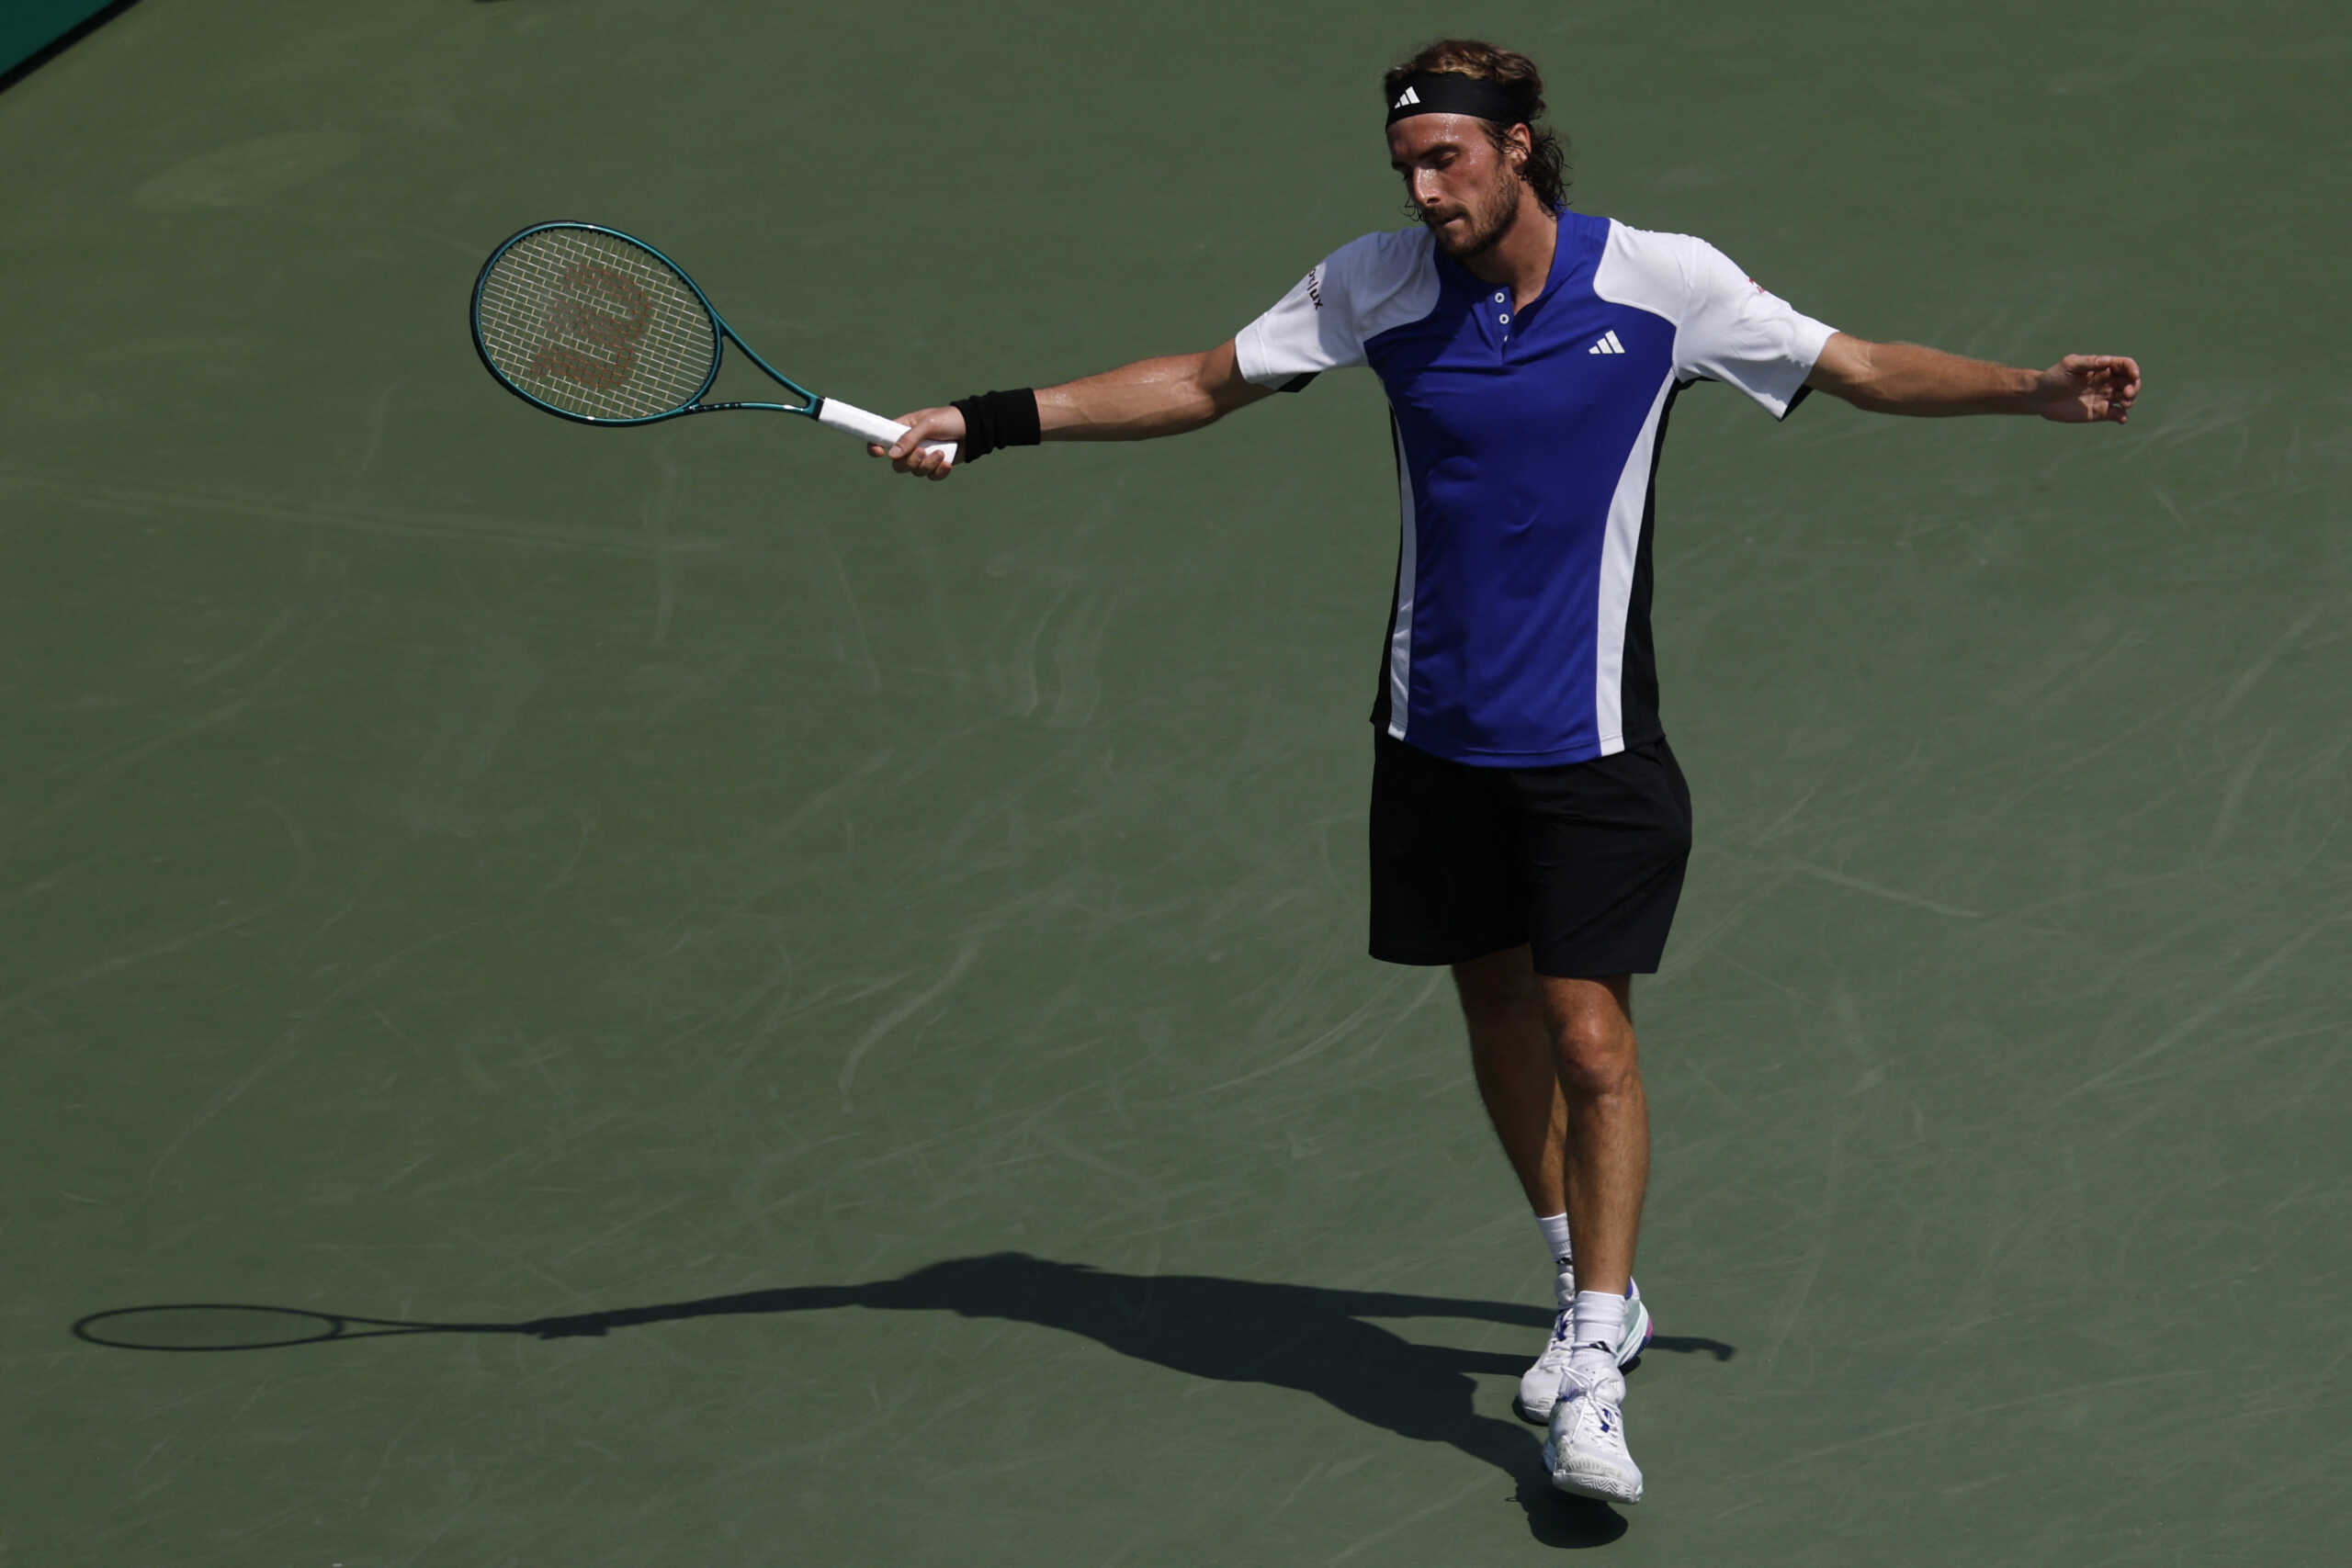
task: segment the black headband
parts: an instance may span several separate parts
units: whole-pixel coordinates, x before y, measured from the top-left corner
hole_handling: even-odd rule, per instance
[[[1406,78],[1389,103],[1386,124],[1420,114],[1440,113],[1464,114],[1507,126],[1530,121],[1528,96],[1518,90],[1489,81],[1455,73],[1418,73]]]

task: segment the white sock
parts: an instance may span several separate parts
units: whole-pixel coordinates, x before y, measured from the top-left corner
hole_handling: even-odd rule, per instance
[[[1543,1234],[1548,1254],[1553,1259],[1555,1270],[1555,1297],[1558,1309],[1565,1312],[1569,1308],[1574,1292],[1574,1279],[1567,1216],[1564,1213],[1535,1218]]]
[[[1571,1247],[1567,1215],[1564,1213],[1556,1215],[1536,1217],[1536,1222],[1543,1235],[1549,1257],[1554,1260],[1555,1269],[1565,1270],[1571,1262]]]
[[[1615,1371],[1616,1351],[1623,1337],[1626,1302],[1622,1293],[1579,1290],[1574,1298],[1572,1325],[1573,1362],[1582,1362],[1593,1358],[1602,1360],[1610,1371]]]

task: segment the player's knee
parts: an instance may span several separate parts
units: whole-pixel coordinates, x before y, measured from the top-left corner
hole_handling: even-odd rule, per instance
[[[1639,1079],[1635,1044],[1632,1031],[1615,1020],[1574,1018],[1555,1029],[1555,1041],[1558,1072],[1564,1089],[1572,1095],[1586,1096],[1623,1093]]]

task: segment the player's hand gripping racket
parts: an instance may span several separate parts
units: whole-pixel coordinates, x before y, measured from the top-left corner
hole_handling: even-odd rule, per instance
[[[909,428],[838,399],[818,395],[775,369],[726,324],[695,284],[671,260],[640,241],[608,228],[579,221],[535,224],[503,241],[486,261],[472,294],[471,324],[475,344],[485,365],[501,384],[537,408],[582,423],[631,426],[707,412],[750,410],[802,414],[865,442],[888,447]],[[718,372],[724,340],[732,340],[754,364],[800,400],[795,403],[703,400]],[[924,443],[955,461],[955,443]]]

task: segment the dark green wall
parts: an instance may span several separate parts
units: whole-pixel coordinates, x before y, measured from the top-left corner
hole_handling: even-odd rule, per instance
[[[5,73],[107,6],[109,0],[11,0],[0,9],[0,73]]]

